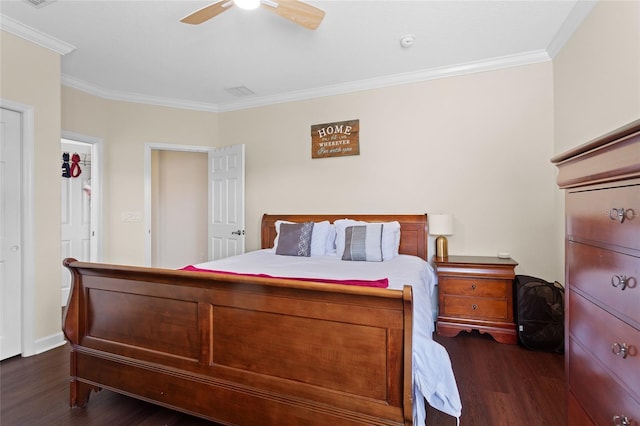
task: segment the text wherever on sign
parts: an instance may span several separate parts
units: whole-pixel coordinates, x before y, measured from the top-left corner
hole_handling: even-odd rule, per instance
[[[320,158],[355,155],[359,155],[359,120],[345,121],[313,125],[311,126],[312,150],[312,158]]]

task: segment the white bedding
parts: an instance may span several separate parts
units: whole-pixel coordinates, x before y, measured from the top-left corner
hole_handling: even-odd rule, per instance
[[[194,266],[201,269],[217,270],[248,274],[264,274],[280,277],[306,277],[310,278],[376,280],[385,278],[389,280],[389,288],[401,290],[404,285],[411,284],[413,291],[413,355],[414,409],[414,425],[425,425],[426,416],[424,405],[419,402],[424,396],[432,407],[458,418],[461,413],[461,404],[458,390],[448,354],[442,346],[432,340],[435,316],[433,300],[437,297],[435,289],[437,278],[431,266],[424,260],[415,256],[401,255],[383,262],[368,262],[344,261],[335,255],[304,257],[276,255],[272,249],[264,249],[215,261],[205,262]]]

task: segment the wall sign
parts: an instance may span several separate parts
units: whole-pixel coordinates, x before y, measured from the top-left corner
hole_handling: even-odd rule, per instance
[[[312,154],[312,158],[320,158],[344,156],[355,155],[359,155],[359,120],[346,121],[313,125],[311,126]]]

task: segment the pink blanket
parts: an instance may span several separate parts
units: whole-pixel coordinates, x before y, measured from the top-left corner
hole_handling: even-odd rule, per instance
[[[240,273],[218,270],[201,269],[191,265],[189,265],[179,269],[184,271],[207,272],[232,275],[271,278],[291,279],[301,281],[311,281],[332,284],[350,285],[383,288],[388,288],[388,279],[384,278],[376,280],[354,280],[356,279],[341,280],[320,278],[298,277],[277,277],[265,274],[252,274]]]

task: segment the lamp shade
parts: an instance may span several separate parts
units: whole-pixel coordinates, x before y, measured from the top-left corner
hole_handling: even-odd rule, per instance
[[[432,235],[453,235],[453,219],[452,215],[448,214],[429,214],[428,218],[429,226],[429,233]]]

